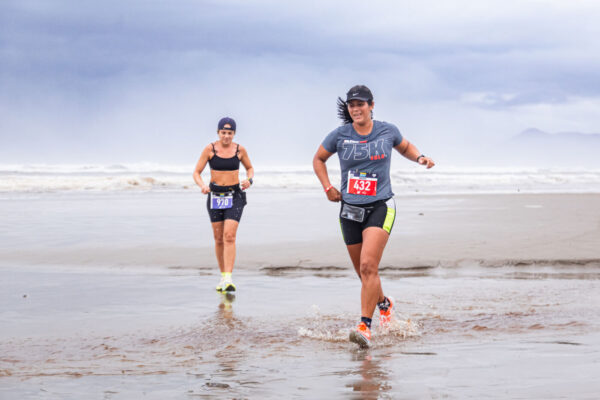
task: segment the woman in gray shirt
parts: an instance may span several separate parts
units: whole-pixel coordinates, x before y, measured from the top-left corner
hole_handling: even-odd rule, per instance
[[[357,327],[350,332],[350,340],[362,347],[369,347],[371,337],[371,321],[376,305],[379,309],[380,329],[387,329],[393,317],[394,299],[384,295],[378,273],[379,264],[395,219],[395,207],[390,180],[390,163],[393,148],[406,158],[430,168],[435,165],[432,159],[421,154],[415,146],[402,137],[397,127],[392,124],[371,119],[374,105],[372,92],[365,85],[356,85],[347,92],[346,102],[338,98],[339,115],[345,123],[331,132],[324,140],[314,156],[313,163],[314,170],[322,185],[329,201],[342,203],[340,211],[340,222],[344,240],[354,267],[362,283],[361,294],[361,320]],[[331,184],[325,163],[334,153],[338,153],[342,177],[339,191]]]

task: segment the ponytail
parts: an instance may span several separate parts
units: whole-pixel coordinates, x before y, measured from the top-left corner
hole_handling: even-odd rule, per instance
[[[347,104],[348,103],[341,99],[343,98],[338,97],[337,102],[337,108],[338,108],[337,112],[338,118],[339,118],[343,121],[343,125],[348,124],[353,122],[353,120],[348,110]]]

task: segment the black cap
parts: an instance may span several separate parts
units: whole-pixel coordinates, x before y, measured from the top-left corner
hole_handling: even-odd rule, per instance
[[[218,130],[226,129],[230,129],[231,130],[236,131],[236,123],[233,119],[228,117],[225,117],[221,119],[218,124]],[[226,125],[229,124],[231,128],[225,128],[225,124]]]
[[[370,90],[367,86],[363,85],[356,85],[351,88],[347,93],[347,97],[346,101],[354,100],[371,101],[373,100],[373,96]]]

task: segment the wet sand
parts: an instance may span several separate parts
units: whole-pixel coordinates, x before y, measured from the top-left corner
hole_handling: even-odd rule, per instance
[[[3,200],[0,215],[0,264],[97,266],[194,268],[217,265],[213,253],[213,241],[203,198],[197,194],[137,194],[116,196],[92,195],[70,197],[46,195],[40,198]],[[527,264],[597,264],[600,260],[600,194],[501,194],[497,195],[437,195],[396,197],[397,218],[381,265],[394,267]],[[339,204],[326,202],[321,192],[256,192],[251,195],[238,231],[238,257],[236,263],[240,268],[257,269],[266,266],[347,266],[347,253],[341,238],[337,216]]]
[[[386,292],[398,298],[396,321],[389,333],[374,331],[373,348],[361,351],[347,341],[348,327],[356,321],[359,286],[351,271],[328,268],[309,271],[265,269],[236,273],[240,291],[234,299],[213,292],[217,274],[208,270],[141,274],[102,268],[84,272],[75,269],[53,268],[2,269],[2,298],[0,355],[0,398],[40,398],[56,399],[99,398],[117,399],[138,398],[393,398],[595,398],[600,389],[596,374],[600,366],[600,267],[511,267],[435,268],[424,270],[388,270],[383,273]]]
[[[600,391],[597,374],[600,369],[600,245],[600,195],[536,195],[414,196],[397,198],[398,218],[380,269],[385,292],[397,299],[396,321],[390,332],[374,332],[373,347],[363,352],[347,341],[348,330],[358,319],[360,287],[347,258],[336,221],[337,205],[324,203],[320,193],[297,193],[291,203],[289,194],[255,192],[240,226],[238,260],[235,277],[240,293],[229,299],[213,291],[218,280],[205,208],[192,196],[179,194],[139,196],[50,196],[2,200],[0,215],[0,398],[103,399],[253,398],[562,398],[593,399]]]

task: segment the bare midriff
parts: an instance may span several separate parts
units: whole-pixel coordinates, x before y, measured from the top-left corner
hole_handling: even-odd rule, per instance
[[[231,186],[239,184],[239,170],[227,171],[211,170],[211,182],[217,185],[222,186]]]

